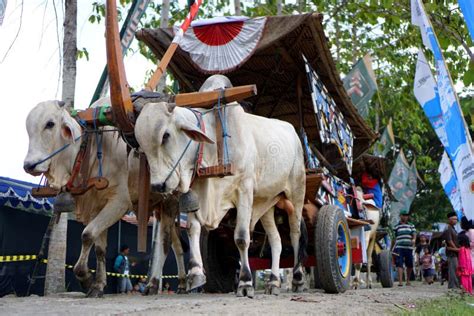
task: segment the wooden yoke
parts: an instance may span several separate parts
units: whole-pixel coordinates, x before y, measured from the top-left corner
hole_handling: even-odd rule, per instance
[[[133,106],[125,73],[120,42],[120,37],[118,28],[117,15],[116,0],[107,0],[106,21],[106,35],[107,63],[109,75],[110,89],[110,96],[114,121],[124,134],[132,134],[134,130],[133,123],[135,119]],[[138,243],[137,248],[138,252],[146,252],[149,203],[150,180],[147,161],[145,155],[140,155],[139,202],[137,218],[138,222]]]
[[[134,113],[128,84],[126,79],[120,42],[120,37],[118,27],[116,1],[114,0],[107,0],[106,21],[106,39],[107,65],[109,74],[110,90],[110,96],[114,119],[119,128],[124,132],[129,133],[133,132]]]

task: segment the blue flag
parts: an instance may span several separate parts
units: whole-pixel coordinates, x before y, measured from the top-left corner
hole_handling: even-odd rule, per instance
[[[420,0],[411,0],[412,24],[419,26],[423,41],[426,47],[432,51],[435,59],[435,64],[437,75],[437,87],[439,95],[440,105],[445,127],[447,142],[450,146],[446,148],[448,154],[452,161],[454,170],[459,184],[463,209],[467,218],[474,218],[474,162],[471,144],[472,144],[454,87],[437,39],[428,17],[425,12],[423,4]]]
[[[461,10],[463,14],[470,34],[473,41],[474,41],[474,1],[472,0],[458,0]]]
[[[7,0],[0,0],[0,27],[3,23],[4,17],[6,9],[7,4]]]
[[[458,182],[455,174],[452,167],[451,162],[446,152],[444,152],[442,159],[439,166],[438,171],[440,175],[440,181],[447,196],[453,208],[457,213],[459,218],[461,218],[462,210],[462,205],[460,191]]]

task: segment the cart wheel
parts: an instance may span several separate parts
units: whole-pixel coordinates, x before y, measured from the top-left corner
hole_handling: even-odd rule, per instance
[[[204,286],[204,290],[209,293],[227,293],[235,291],[235,279],[236,269],[240,269],[237,265],[239,256],[237,251],[237,257],[232,250],[236,249],[235,245],[232,239],[229,240],[220,238],[215,231],[209,231],[202,229],[201,233],[200,244],[203,263],[206,274],[207,283]]]
[[[392,268],[392,255],[390,250],[385,249],[384,248],[379,255],[378,261],[379,273],[381,285],[385,288],[389,288],[393,287]]]
[[[323,286],[322,288],[320,277],[318,273],[317,267],[312,267],[311,271],[312,271],[314,279],[314,289],[323,289]]]
[[[349,288],[352,259],[351,254],[350,231],[346,219],[342,210],[334,205],[325,205],[319,210],[315,232],[315,248],[317,272],[319,276],[321,285],[324,290],[329,293],[343,293]]]

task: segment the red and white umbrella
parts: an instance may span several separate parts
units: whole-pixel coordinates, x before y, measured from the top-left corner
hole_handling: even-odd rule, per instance
[[[245,62],[253,53],[262,37],[266,21],[265,17],[253,19],[245,17],[218,17],[214,18],[192,22],[190,27],[184,34],[179,43],[180,48],[189,53],[192,60],[199,69],[206,73],[225,73],[234,69]],[[174,30],[178,33],[178,28]]]

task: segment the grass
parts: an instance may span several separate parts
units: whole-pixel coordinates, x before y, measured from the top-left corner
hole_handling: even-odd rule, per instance
[[[430,316],[447,315],[452,316],[463,315],[474,315],[474,297],[466,295],[454,294],[449,293],[444,297],[436,299],[423,301],[417,303],[414,309],[405,309],[396,314],[400,315],[411,315]]]

